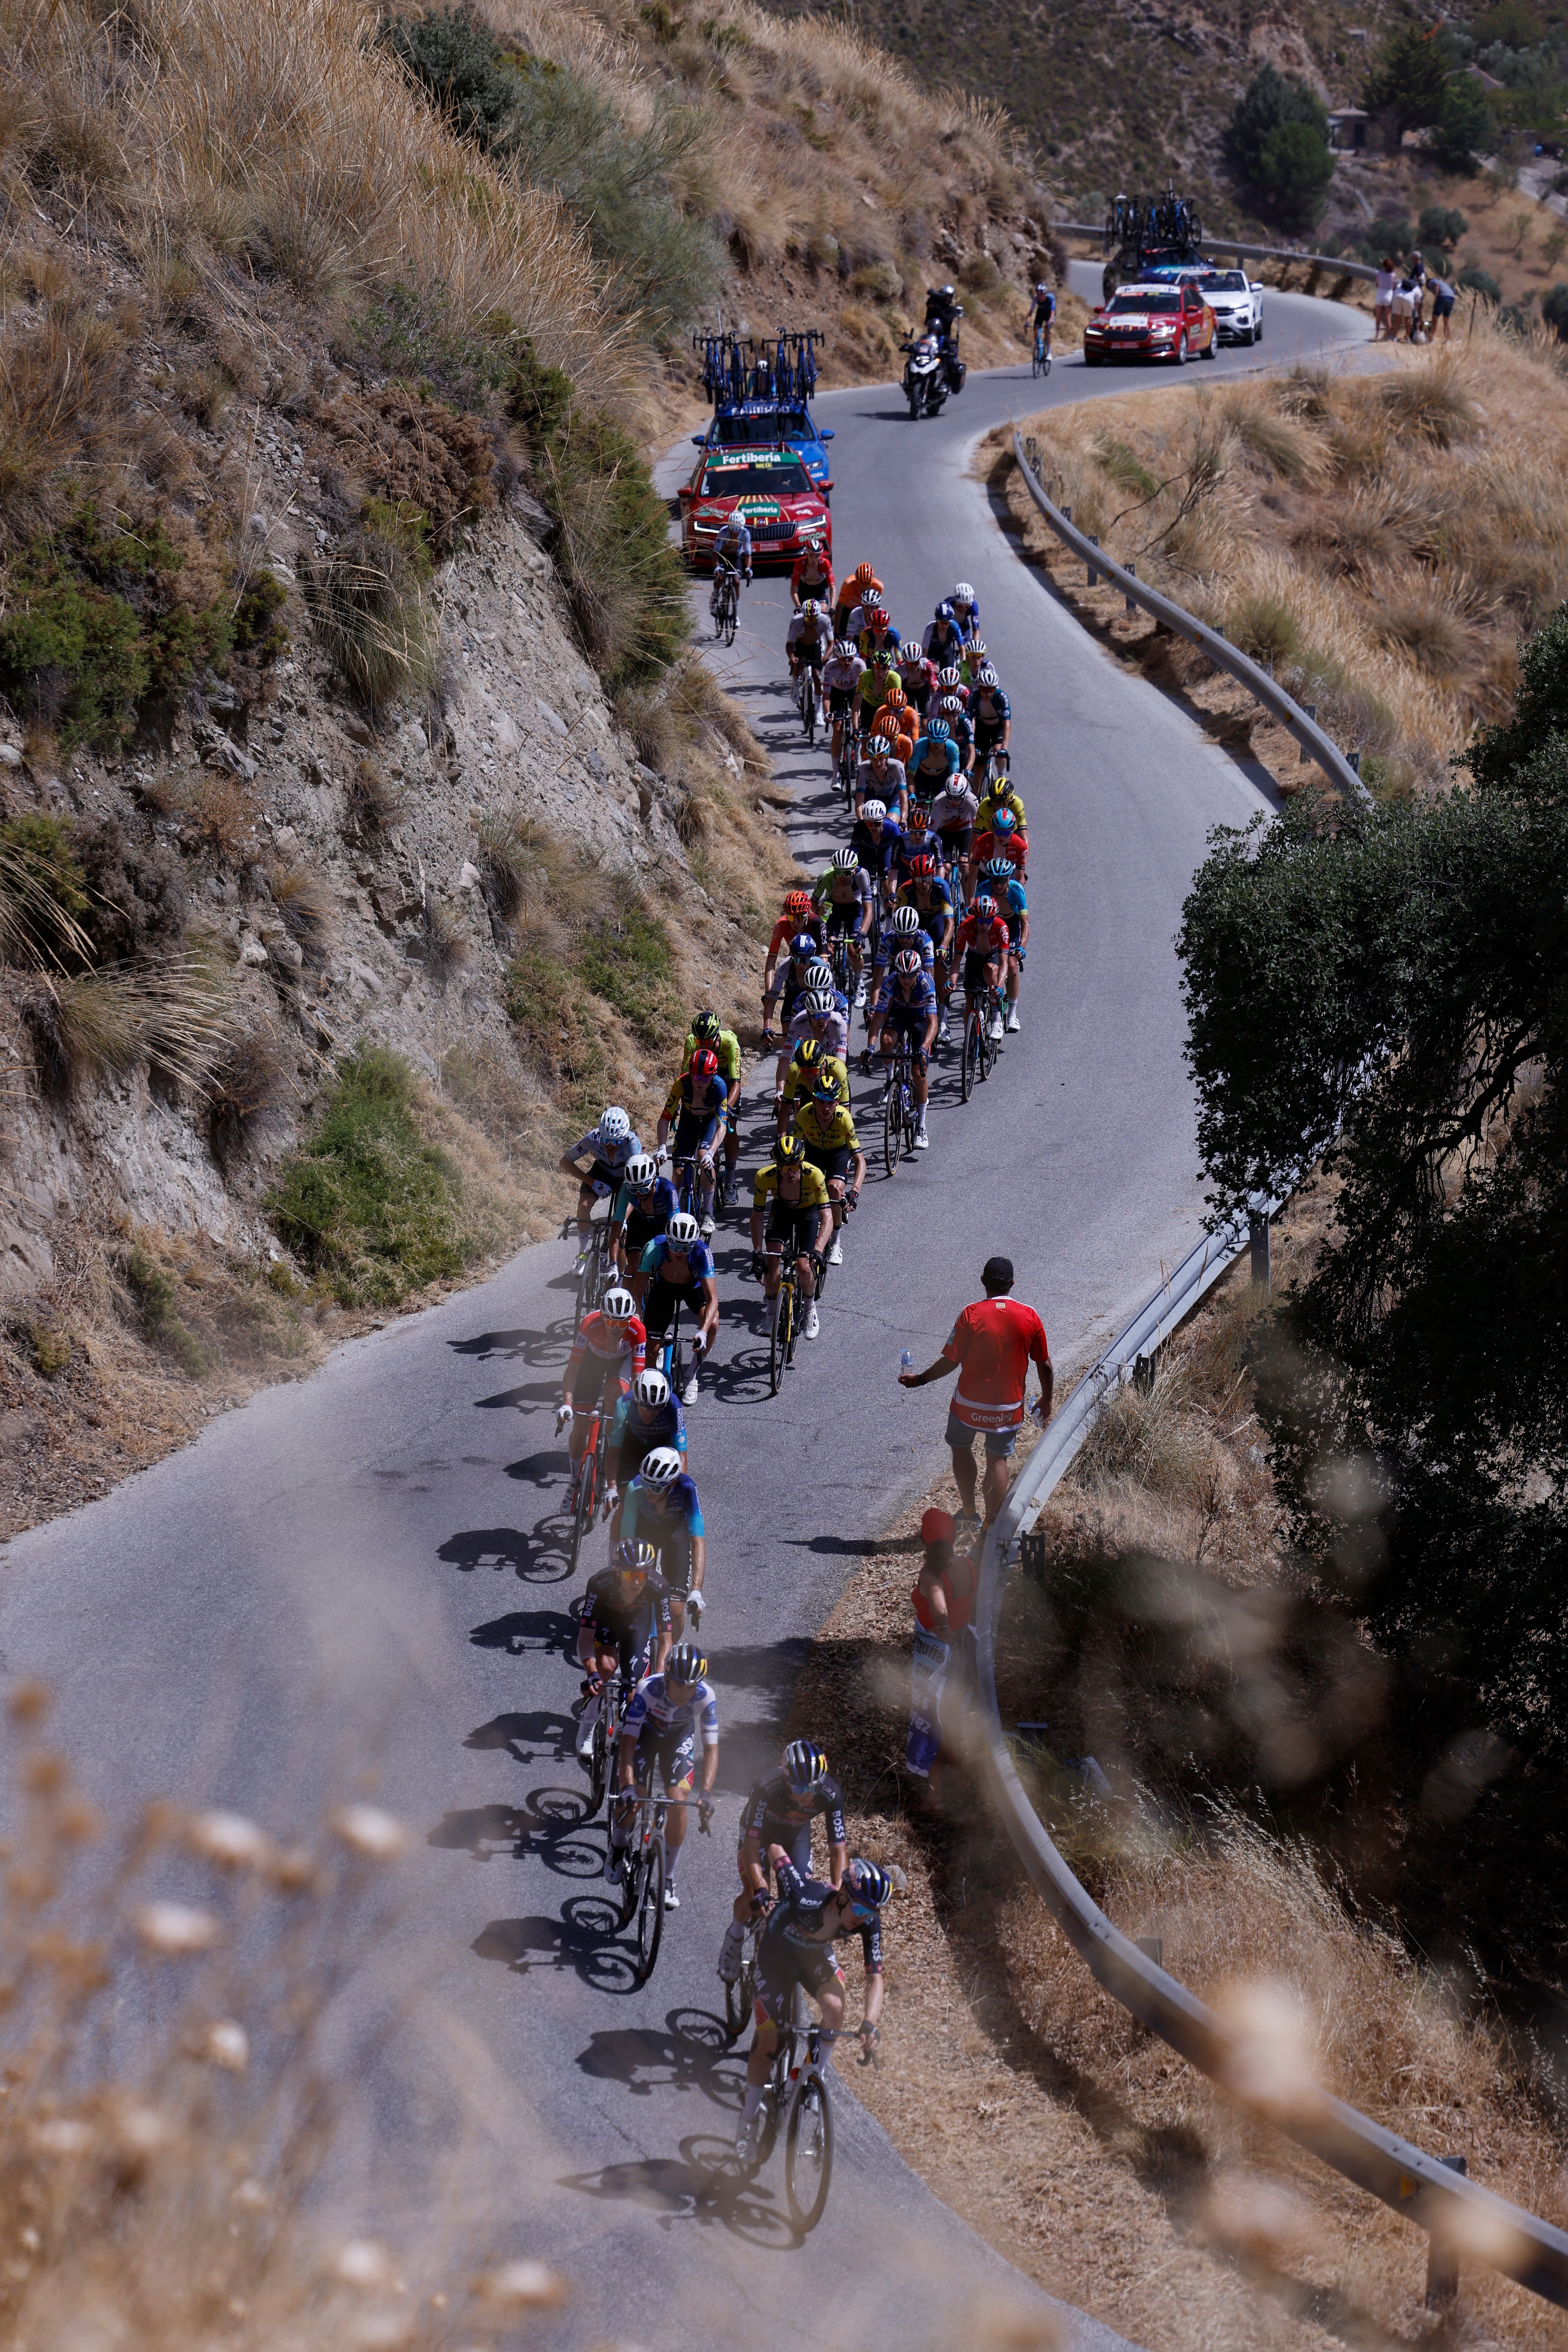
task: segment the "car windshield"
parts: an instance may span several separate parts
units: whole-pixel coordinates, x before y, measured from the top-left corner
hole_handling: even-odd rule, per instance
[[[810,492],[811,485],[804,465],[798,460],[753,457],[741,462],[710,462],[705,469],[701,487],[706,495],[720,497],[761,493],[778,495],[802,495]]]
[[[1204,291],[1226,291],[1245,292],[1248,287],[1245,273],[1239,270],[1207,273],[1198,281]]]
[[[753,446],[759,441],[815,439],[816,436],[808,417],[798,412],[782,412],[762,417],[729,415],[716,417],[710,438],[712,445],[728,447]]]
[[[1118,293],[1110,305],[1111,315],[1162,313],[1179,311],[1182,299],[1178,290],[1170,287],[1152,290]]]

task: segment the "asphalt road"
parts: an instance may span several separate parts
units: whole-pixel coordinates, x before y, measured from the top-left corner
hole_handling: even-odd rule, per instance
[[[416,1829],[401,1909],[341,2007],[341,2047],[396,2000],[404,2023],[364,2068],[363,2190],[373,2225],[401,2197],[401,2229],[456,2252],[537,2252],[571,2277],[573,2304],[531,2341],[570,2347],[629,2337],[654,2351],[742,2331],[752,2349],[973,2341],[981,2305],[1046,2302],[933,2199],[847,2097],[830,2210],[807,2247],[788,2228],[776,2162],[748,2189],[726,2175],[741,2072],[718,2033],[714,1960],[730,1894],[737,1799],[770,1754],[800,1656],[868,1538],[938,1456],[943,1392],[907,1398],[893,1381],[900,1348],[933,1355],[990,1251],[1008,1250],[1064,1363],[1082,1360],[1190,1241],[1201,1213],[1171,936],[1207,829],[1260,806],[1258,787],[1154,689],[1117,673],[1009,551],[964,464],[974,436],[1010,413],[1142,380],[1063,363],[1042,387],[1023,369],[975,377],[941,419],[912,426],[888,388],[831,394],[839,562],[874,555],[903,622],[963,575],[978,585],[984,633],[1016,703],[1016,773],[1031,811],[1033,940],[1020,1033],[970,1107],[945,1076],[933,1091],[931,1152],[868,1189],[816,1343],[777,1402],[770,1400],[739,1220],[720,1233],[722,1341],[689,1425],[710,1540],[709,1643],[724,1716],[721,1818],[712,1842],[695,1842],[657,1975],[637,1992],[598,1886],[602,1829],[584,1827],[570,1737],[563,1465],[551,1419],[572,1311],[563,1244],[527,1249],[491,1282],[339,1351],[310,1382],[271,1390],[99,1503],[12,1543],[0,1557],[0,1672],[43,1676],[59,1694],[57,1733],[111,1813],[156,1790],[226,1804],[286,1827],[366,1784]],[[804,755],[781,688],[784,588],[771,583],[748,593],[731,676],[799,795],[803,842],[826,845],[826,754]],[[1269,359],[1364,329],[1320,305],[1269,297]],[[1068,2314],[1073,2344],[1111,2347],[1110,2331]],[[1253,360],[1247,352],[1198,371],[1205,382]]]

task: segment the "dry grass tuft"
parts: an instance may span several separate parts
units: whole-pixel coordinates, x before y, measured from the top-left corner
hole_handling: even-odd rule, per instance
[[[293,1099],[294,1088],[290,1069],[270,1032],[257,1027],[231,1039],[215,1065],[210,1079],[208,1132],[214,1156],[222,1169],[228,1170],[284,1114]]]
[[[331,946],[335,903],[327,880],[302,866],[273,870],[268,878],[273,903],[289,933],[301,949],[306,964],[318,971],[324,965]]]
[[[405,812],[404,800],[378,761],[368,758],[359,761],[347,784],[347,814],[351,829],[366,841],[381,840],[397,829]]]
[[[130,966],[45,979],[22,1008],[33,1040],[37,1073],[45,1093],[63,1101],[81,1086],[126,1073],[144,1058],[168,1079],[202,1092],[223,1050],[233,986],[220,966],[194,954],[153,968]]]
[[[254,795],[244,782],[222,772],[204,771],[188,789],[181,803],[182,830],[194,845],[221,863],[236,863],[255,845],[258,814]]]
[[[399,695],[429,690],[439,675],[440,646],[438,625],[424,589],[406,556],[388,540],[362,536],[358,542],[328,555],[304,572],[304,584],[316,632],[345,687],[374,717]]]

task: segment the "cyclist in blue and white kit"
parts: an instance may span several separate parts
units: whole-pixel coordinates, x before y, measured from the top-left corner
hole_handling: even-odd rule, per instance
[[[1042,282],[1035,284],[1030,325],[1031,342],[1043,332],[1043,356],[1048,360],[1051,356],[1052,333],[1057,305],[1055,294]]]
[[[748,2061],[743,2111],[736,2142],[737,2160],[748,2167],[755,2162],[760,2139],[763,2090],[777,2042],[777,2023],[787,2016],[796,1985],[803,1986],[817,2003],[823,2028],[835,2032],[843,2026],[845,1981],[833,1948],[838,1937],[859,1933],[867,1986],[860,2037],[868,2050],[876,2044],[884,1996],[879,1916],[893,1889],[889,1874],[876,1864],[858,1858],[850,1861],[837,1889],[799,1873],[781,1845],[771,1852],[781,1892],[757,1948],[758,1984],[753,2040]]]
[[[612,1537],[619,1536],[618,1511],[621,1492],[641,1468],[648,1454],[658,1447],[675,1450],[684,1460],[689,1444],[679,1401],[672,1393],[668,1381],[660,1370],[647,1365],[617,1400],[609,1433],[605,1456],[606,1478],[604,1500],[605,1514],[610,1517]]]
[[[705,1532],[697,1486],[687,1471],[682,1455],[672,1447],[658,1447],[650,1452],[625,1490],[619,1533],[624,1540],[638,1539],[652,1546],[658,1555],[660,1570],[671,1590],[673,1623],[678,1639],[683,1637],[688,1612],[697,1631],[704,1609]]]
[[[930,1053],[936,1035],[939,1010],[934,982],[917,949],[910,947],[898,950],[884,977],[873,1011],[873,1027],[878,1031],[885,1074],[884,1098],[891,1084],[893,1056],[900,1038],[908,1038],[913,1063],[912,1088],[920,1117],[913,1149],[929,1149],[926,1122]]]
[[[659,1173],[658,1164],[652,1155],[643,1154],[626,1163],[620,1184],[612,1199],[610,1212],[611,1236],[620,1274],[626,1282],[635,1271],[648,1243],[664,1231],[679,1204],[673,1181]]]
[[[684,1305],[697,1327],[690,1339],[692,1356],[689,1378],[679,1396],[682,1405],[696,1402],[699,1360],[717,1337],[719,1312],[714,1260],[694,1217],[679,1210],[669,1221],[665,1234],[647,1244],[631,1286],[650,1343],[663,1345],[679,1305]],[[668,1375],[673,1370],[673,1356],[662,1368]]]
[[[1026,960],[1029,922],[1026,896],[1015,868],[1007,859],[985,860],[980,870],[980,887],[989,893],[1007,925],[1009,939],[1005,994],[1007,1007],[1005,1027],[1007,1033],[1016,1032],[1020,1026],[1018,1009],[1022,963]]]
[[[716,1696],[707,1679],[707,1660],[693,1645],[683,1642],[668,1654],[663,1670],[640,1682],[626,1709],[619,1747],[619,1782],[622,1792],[648,1794],[655,1766],[668,1795],[679,1799],[689,1795],[695,1771],[695,1745],[700,1729],[703,1752],[701,1796],[698,1807],[704,1824],[713,1810],[708,1801],[716,1778],[719,1758],[719,1726]],[[675,1879],[688,1825],[688,1807],[682,1803],[670,1808],[665,1832],[666,1864],[665,1908],[679,1908]],[[618,1803],[613,1811],[605,1877],[617,1876],[634,1814],[631,1808]]]
[[[718,583],[721,563],[726,563],[750,585],[752,580],[752,544],[750,530],[743,515],[737,509],[731,512],[715,538],[713,548],[713,583],[710,603],[710,618],[717,615]]]
[[[798,1000],[785,1032],[775,1074],[775,1110],[783,1091],[784,1078],[796,1047],[808,1036],[816,1040],[828,1056],[842,1061],[847,1059],[849,1022],[848,1000],[833,986],[830,969],[819,966],[821,975]]]
[[[987,770],[994,752],[1010,750],[1010,704],[994,668],[988,662],[980,668],[969,695],[967,714],[973,729],[976,768]]]
[[[973,635],[978,628],[978,601],[972,583],[961,581],[956,585],[948,601],[962,635],[966,639]]]
[[[577,1178],[580,1186],[577,1208],[579,1255],[574,1271],[581,1273],[585,1261],[593,1208],[595,1200],[608,1197],[618,1189],[628,1162],[642,1155],[642,1147],[624,1108],[607,1105],[595,1129],[588,1131],[563,1155],[560,1165],[562,1174]],[[585,1176],[577,1163],[585,1156],[591,1156],[592,1165]]]

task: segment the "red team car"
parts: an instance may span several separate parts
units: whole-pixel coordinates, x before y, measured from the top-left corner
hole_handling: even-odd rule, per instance
[[[1174,283],[1131,283],[1121,286],[1084,330],[1084,361],[1088,367],[1123,358],[1149,358],[1182,364],[1192,357],[1214,358],[1217,341],[1215,318],[1192,278]]]
[[[831,556],[831,522],[827,507],[799,457],[776,444],[764,448],[709,448],[700,457],[690,481],[679,488],[682,547],[687,561],[697,570],[711,569],[714,540],[730,515],[738,509],[750,530],[755,569],[775,563],[790,565],[811,545]]]

